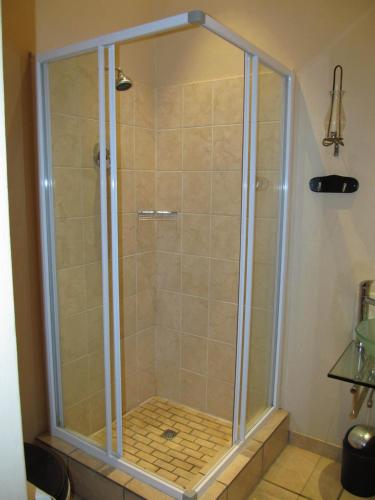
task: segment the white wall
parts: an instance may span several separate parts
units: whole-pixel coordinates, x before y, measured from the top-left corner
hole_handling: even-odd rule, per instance
[[[299,0],[175,0],[141,1],[137,12],[133,1],[107,0],[103,19],[97,13],[104,6],[101,0],[88,2],[37,0],[37,45],[40,50],[45,50],[141,22],[159,18],[189,9],[202,9],[297,71],[295,144],[292,180],[292,209],[286,330],[282,400],[284,407],[292,413],[291,429],[325,440],[338,443],[349,424],[347,417],[350,407],[349,385],[326,378],[326,374],[351,337],[351,330],[356,321],[356,300],[359,280],[375,277],[375,236],[371,229],[374,207],[374,147],[372,143],[374,127],[375,89],[374,60],[375,40],[373,0],[343,0],[303,2]],[[321,147],[333,66],[340,62],[344,68],[345,105],[348,123],[345,133],[345,147],[339,159],[334,159],[331,151]],[[310,177],[326,173],[345,173],[359,178],[360,191],[353,196],[317,195],[310,192],[307,184]],[[360,421],[367,416],[363,412]]]
[[[0,13],[0,160],[0,233],[2,237],[0,248],[0,261],[2,265],[2,272],[0,292],[0,396],[1,403],[0,420],[1,437],[0,458],[0,477],[1,491],[0,496],[3,498],[21,500],[26,498],[26,482],[21,421],[15,327],[12,274],[9,222],[7,172],[5,136],[4,107],[3,74],[1,23],[2,18]]]

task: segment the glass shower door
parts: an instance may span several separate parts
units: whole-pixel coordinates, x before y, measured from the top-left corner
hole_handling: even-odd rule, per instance
[[[117,192],[114,46],[107,49],[101,47],[96,51],[48,63],[45,73],[45,87],[48,91],[46,119],[50,126],[48,186],[52,187],[49,197],[49,220],[53,283],[54,336],[57,406],[56,411],[58,427],[82,435],[101,447],[120,450],[122,441],[111,443],[112,426],[118,426],[121,403],[121,381],[115,374],[120,364],[119,333],[117,211]]]

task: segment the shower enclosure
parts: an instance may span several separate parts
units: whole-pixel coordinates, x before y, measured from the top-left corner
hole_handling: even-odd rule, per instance
[[[278,405],[279,356],[283,314],[289,151],[293,79],[291,71],[199,10],[117,32],[37,56],[41,216],[45,322],[47,350],[51,433],[179,499],[188,488],[201,493],[235,454],[243,442]]]

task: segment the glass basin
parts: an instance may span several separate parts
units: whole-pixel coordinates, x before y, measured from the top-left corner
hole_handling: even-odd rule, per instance
[[[366,353],[371,356],[375,358],[375,318],[371,319],[367,319],[362,321],[355,327],[356,339],[364,344]]]

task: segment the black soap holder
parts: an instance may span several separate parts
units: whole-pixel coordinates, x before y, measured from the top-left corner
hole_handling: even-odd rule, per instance
[[[314,192],[321,193],[337,193],[346,194],[353,193],[357,191],[359,187],[359,183],[357,179],[351,177],[347,177],[336,175],[329,175],[331,176],[313,177],[309,182],[310,190]]]

